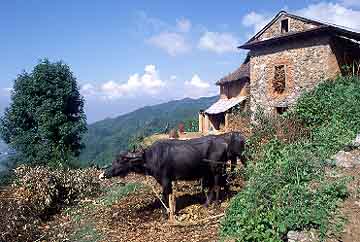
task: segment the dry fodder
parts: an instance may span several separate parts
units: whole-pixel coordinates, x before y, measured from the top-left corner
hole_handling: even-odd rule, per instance
[[[94,169],[76,170],[56,170],[52,171],[44,167],[37,167],[33,168],[26,166],[21,166],[15,170],[16,177],[15,181],[7,195],[1,196],[0,212],[7,215],[1,217],[0,226],[0,241],[33,241],[38,234],[37,226],[46,218],[63,206],[99,192],[100,188],[100,184],[97,178],[98,171]]]
[[[283,115],[277,115],[269,113],[265,113],[259,109],[255,114],[252,121],[251,126],[251,135],[248,139],[247,144],[251,151],[248,155],[255,161],[261,159],[259,150],[265,145],[269,143],[271,140],[276,139],[284,144],[288,144],[295,143],[302,140],[309,138],[310,134],[310,131],[296,115],[290,111],[290,112]]]
[[[228,128],[227,126],[226,132],[236,131],[241,133],[242,134],[247,138],[248,138],[252,135],[251,124],[251,119],[250,114],[243,114],[233,113],[235,114],[230,114],[228,124]]]

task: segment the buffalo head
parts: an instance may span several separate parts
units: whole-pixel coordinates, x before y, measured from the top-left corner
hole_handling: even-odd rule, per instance
[[[105,172],[100,175],[99,178],[109,178],[117,176],[124,177],[130,172],[140,172],[143,170],[144,166],[143,151],[130,152],[128,151],[122,151],[116,158],[116,159],[112,161],[112,166],[105,170]]]

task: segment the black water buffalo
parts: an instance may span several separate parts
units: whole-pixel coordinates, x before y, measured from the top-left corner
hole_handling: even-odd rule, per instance
[[[105,178],[116,176],[125,177],[129,172],[133,172],[153,176],[163,188],[163,198],[166,203],[169,201],[169,195],[172,194],[172,181],[181,180],[192,180],[201,179],[206,180],[209,188],[209,192],[207,197],[206,206],[213,200],[214,193],[218,186],[220,177],[223,170],[223,164],[227,159],[227,155],[228,145],[225,143],[215,142],[211,139],[207,140],[199,141],[196,146],[192,143],[186,141],[168,140],[158,141],[144,150],[136,152],[122,152],[112,164],[112,167],[106,170],[104,174]],[[214,162],[207,162],[203,160],[216,161]],[[216,199],[218,199],[218,192],[216,192]],[[172,205],[170,201],[169,206]]]
[[[245,146],[245,138],[238,132],[231,132],[218,135],[210,135],[192,139],[186,140],[175,140],[178,142],[186,142],[191,145],[203,152],[208,150],[208,147],[205,147],[208,145],[207,141],[212,141],[218,144],[223,143],[227,144],[227,157],[231,162],[231,170],[232,172],[237,164],[237,159],[239,158],[244,166],[246,165],[246,159],[244,154]]]

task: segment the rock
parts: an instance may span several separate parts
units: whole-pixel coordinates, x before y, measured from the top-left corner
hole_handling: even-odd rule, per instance
[[[360,148],[360,132],[356,137],[352,144],[355,148]]]
[[[354,150],[354,151],[347,152],[343,151],[338,152],[333,158],[335,162],[336,166],[344,168],[353,168],[357,166],[360,166],[360,156],[359,151]]]
[[[289,242],[317,242],[318,240],[318,238],[315,232],[311,230],[309,231],[289,231],[287,235],[288,241]]]

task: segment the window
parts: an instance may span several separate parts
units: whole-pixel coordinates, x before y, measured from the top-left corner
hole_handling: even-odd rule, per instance
[[[285,66],[286,65],[276,65],[275,68],[274,77],[272,85],[273,87],[273,91],[278,94],[282,94],[285,90],[286,77]]]
[[[288,107],[276,107],[275,109],[277,114],[281,115],[285,113],[287,111]]]
[[[289,23],[288,19],[285,19],[281,21],[281,33],[287,33],[289,30]]]

